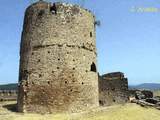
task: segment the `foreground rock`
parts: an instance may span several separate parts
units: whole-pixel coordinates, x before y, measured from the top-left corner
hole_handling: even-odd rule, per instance
[[[160,110],[160,96],[157,96],[153,97],[153,92],[148,90],[131,90],[130,93],[130,97],[131,95],[130,100],[132,103],[136,103],[144,107],[153,107]]]

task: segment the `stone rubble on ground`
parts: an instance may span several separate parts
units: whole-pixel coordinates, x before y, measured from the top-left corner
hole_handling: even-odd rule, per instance
[[[130,98],[130,102],[133,103],[135,103],[140,105],[144,107],[153,107],[159,110],[160,110],[160,96],[155,96],[154,98],[153,93],[154,92],[147,90],[131,90],[130,94],[131,92],[130,96],[133,96]]]

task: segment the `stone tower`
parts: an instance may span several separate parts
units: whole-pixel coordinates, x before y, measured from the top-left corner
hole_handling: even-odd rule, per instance
[[[25,15],[21,44],[20,55],[19,85],[18,92],[18,111],[23,112],[53,113],[54,112],[63,112],[67,111],[72,112],[77,112],[81,111],[98,106],[98,75],[96,69],[96,52],[95,19],[94,15],[89,11],[78,6],[79,5],[75,5],[60,3],[55,3],[53,4],[42,1],[33,4],[27,8]]]

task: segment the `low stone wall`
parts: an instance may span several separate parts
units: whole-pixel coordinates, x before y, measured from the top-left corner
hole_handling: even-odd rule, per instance
[[[17,91],[15,90],[0,90],[0,101],[13,101],[17,100]]]
[[[127,78],[124,77],[123,73],[117,72],[115,73],[111,73],[100,76],[99,77],[99,99],[100,105],[105,106],[107,106],[115,104],[122,104],[128,102],[128,82]]]
[[[149,90],[142,90],[134,89],[130,89],[128,93],[129,93],[129,97],[135,97],[136,99],[140,99],[153,98],[153,92]]]

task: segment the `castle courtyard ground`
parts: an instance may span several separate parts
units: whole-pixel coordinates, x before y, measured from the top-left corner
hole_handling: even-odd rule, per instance
[[[160,110],[159,110],[152,108],[145,108],[138,105],[129,103],[124,105],[118,105],[107,107],[100,107],[96,109],[93,109],[93,110],[81,113],[67,114],[44,114],[46,115],[38,114],[29,114],[17,113],[15,108],[16,102],[0,102],[0,120],[160,120]]]

